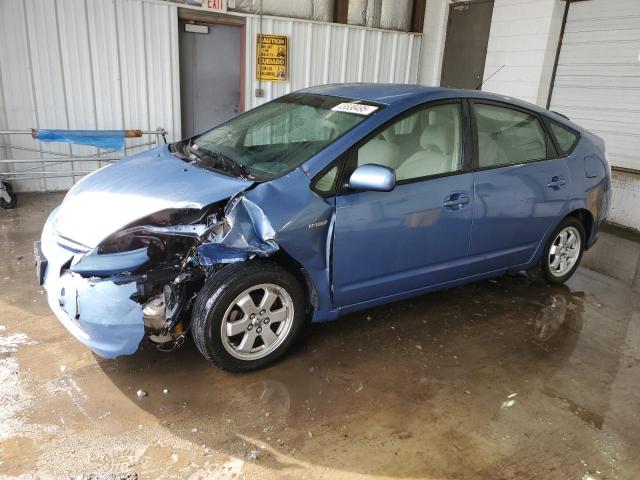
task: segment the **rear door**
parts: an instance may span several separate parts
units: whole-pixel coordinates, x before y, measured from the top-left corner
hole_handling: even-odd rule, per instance
[[[471,275],[484,273],[520,265],[529,261],[546,232],[558,222],[568,197],[570,176],[564,159],[558,157],[538,114],[502,103],[471,101],[471,108],[476,147],[474,181],[474,208],[469,260]]]
[[[345,191],[336,198],[336,214],[333,259],[333,288],[335,305],[342,307],[390,296],[461,278],[465,275],[471,223],[472,172],[465,173],[462,168],[464,153],[462,131],[466,123],[462,102],[456,101],[433,106],[425,106],[395,121],[352,150],[348,172],[361,165],[372,163],[388,166],[396,171],[397,185],[391,192]]]

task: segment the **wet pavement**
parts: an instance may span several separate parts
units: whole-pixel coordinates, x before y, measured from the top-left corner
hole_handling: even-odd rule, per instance
[[[640,245],[634,236],[607,230],[567,286],[549,287],[530,283],[524,276],[511,276],[437,293],[348,316],[336,322],[311,326],[302,342],[281,362],[263,371],[240,375],[225,373],[203,361],[191,343],[168,355],[145,345],[137,354],[114,361],[100,360],[70,336],[49,311],[32,267],[32,241],[38,237],[44,218],[60,199],[60,195],[21,195],[17,209],[0,213],[0,476],[125,478],[247,478],[550,479],[640,479]]]

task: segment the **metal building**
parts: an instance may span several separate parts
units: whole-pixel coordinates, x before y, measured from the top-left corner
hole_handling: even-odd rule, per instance
[[[224,2],[215,2],[214,9],[191,6],[187,3],[152,0],[0,0],[0,130],[23,130],[33,128],[83,129],[165,128],[170,141],[200,131],[242,111],[297,89],[324,83],[361,81],[417,83],[421,34],[373,27],[373,25],[409,29],[411,2],[398,2],[406,11],[398,24],[393,13],[379,7],[375,19],[366,2],[356,2],[364,12],[352,24],[333,22],[334,1],[237,1],[233,10]],[[284,36],[288,39],[287,77],[275,82],[257,79],[257,39],[259,34]],[[79,176],[70,174],[97,168],[98,162],[78,161],[60,165],[46,166],[47,171],[69,172],[70,176],[13,181],[16,191],[67,190]],[[48,156],[41,145],[24,135],[6,135],[0,143],[35,148],[36,152],[0,149],[1,156],[34,161],[20,166],[39,166],[38,160]],[[45,150],[83,155],[90,151],[85,147],[47,144]],[[276,17],[265,13],[295,15],[306,18]],[[369,7],[384,4],[379,0],[369,2]]]
[[[89,129],[134,128],[153,130],[163,126],[172,140],[199,131],[239,112],[299,88],[331,82],[395,82],[483,89],[515,97],[561,112],[605,139],[613,171],[614,190],[611,221],[640,231],[640,165],[638,120],[640,111],[640,2],[636,0],[323,0],[27,0],[0,0],[0,131],[35,128]],[[82,173],[98,167],[99,162],[78,161],[68,164],[48,166],[46,170],[78,175],[14,181],[17,191],[67,190]],[[27,136],[2,135],[0,143],[35,148],[36,152],[0,150],[0,155],[30,162],[21,164],[44,169],[42,147]],[[274,60],[263,42],[258,49],[258,37],[286,42],[284,56]],[[275,78],[257,68],[269,62],[286,62]],[[47,146],[48,150],[83,155],[90,153],[85,147]],[[145,141],[129,140],[131,147]]]

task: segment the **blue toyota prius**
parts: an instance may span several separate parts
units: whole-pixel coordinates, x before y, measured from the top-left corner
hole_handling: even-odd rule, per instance
[[[128,157],[96,171],[76,184],[49,217],[35,251],[38,277],[46,289],[49,305],[64,326],[78,339],[99,355],[108,358],[134,353],[144,338],[165,350],[173,350],[191,336],[204,357],[230,372],[258,369],[281,357],[301,334],[306,323],[337,319],[341,314],[515,271],[527,271],[535,280],[551,283],[563,283],[575,272],[584,251],[595,242],[610,205],[610,173],[602,140],[564,117],[520,101],[489,93],[408,85],[342,84],[308,88],[271,101],[194,137]]]

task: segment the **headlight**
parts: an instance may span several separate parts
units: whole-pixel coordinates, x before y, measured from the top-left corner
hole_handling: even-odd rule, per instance
[[[134,227],[117,232],[110,236],[99,245],[98,250],[98,254],[105,254],[125,252],[146,248],[148,249],[150,258],[156,257],[152,252],[161,255],[166,249],[166,243],[157,235],[149,235],[144,227]]]
[[[188,210],[172,209],[155,213],[144,218],[107,237],[98,247],[98,253],[103,254],[124,252],[146,248],[150,259],[165,257],[172,250],[179,250],[183,252],[188,249],[204,230],[204,221],[207,211],[197,210]],[[174,244],[176,248],[171,249]]]

